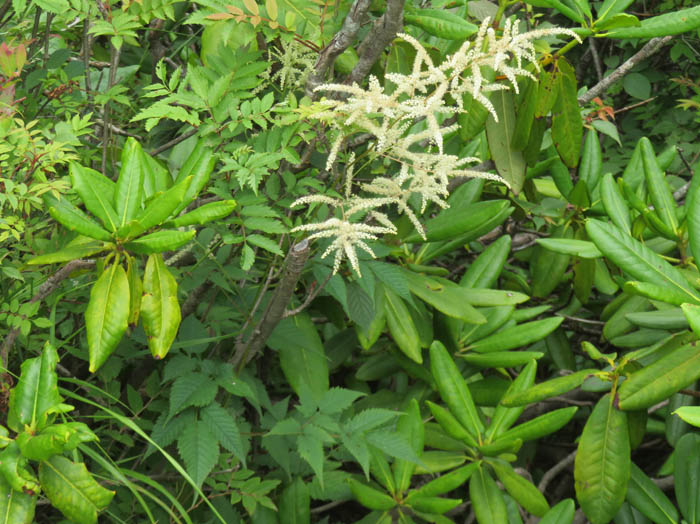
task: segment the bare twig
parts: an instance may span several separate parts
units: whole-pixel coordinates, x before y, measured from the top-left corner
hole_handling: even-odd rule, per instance
[[[181,135],[158,147],[151,152],[151,156],[155,156],[154,157],[163,152],[191,137],[197,133],[198,129],[193,129]]]
[[[334,36],[330,42],[320,53],[316,63],[312,74],[310,74],[307,80],[305,89],[308,96],[312,99],[317,97],[315,90],[318,86],[322,84],[327,71],[331,68],[336,58],[341,54],[353,43],[355,39],[371,3],[371,0],[355,0],[346,17],[340,31]]]
[[[657,52],[672,39],[672,36],[664,36],[666,37],[653,38],[639,51],[625,62],[612,73],[608,76],[599,82],[580,97],[578,99],[579,105],[584,105],[603,93],[612,85],[628,73],[640,62]]]
[[[60,269],[45,281],[28,303],[32,303],[44,300],[50,294],[75,270],[89,268],[94,266],[95,262],[91,260],[73,260]],[[19,329],[13,328],[6,336],[0,349],[0,363],[3,369],[7,369],[7,360],[9,351],[12,347],[19,333]]]
[[[603,72],[601,63],[600,58],[598,54],[594,38],[589,36],[588,40],[592,58],[595,68],[597,76],[598,82],[603,81]]]
[[[290,316],[293,316],[301,312],[306,309],[309,305],[316,297],[329,281],[333,274],[332,271],[321,284],[313,289],[312,290],[301,305],[294,309],[285,311],[282,318],[286,318]]]
[[[359,58],[357,63],[353,69],[346,82],[350,84],[361,82],[381,55],[385,48],[391,43],[403,26],[403,10],[404,0],[387,0],[385,13],[375,22],[372,29],[362,43],[358,51]]]
[[[574,462],[577,453],[575,449],[551,468],[543,475],[538,485],[538,490],[542,493],[546,493],[547,488],[551,481],[555,479],[561,472],[565,470]]]
[[[266,340],[282,318],[285,309],[293,293],[309,254],[309,241],[305,239],[290,248],[286,260],[284,273],[260,321],[247,341],[236,344],[234,355],[230,362],[239,370],[262,349]]]

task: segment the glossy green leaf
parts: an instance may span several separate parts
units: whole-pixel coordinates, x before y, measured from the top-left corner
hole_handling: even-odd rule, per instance
[[[545,498],[535,486],[529,481],[523,477],[517,474],[509,464],[496,460],[489,460],[489,464],[494,470],[498,478],[504,486],[508,493],[525,509],[532,514],[542,517],[550,508]]]
[[[85,319],[89,352],[90,372],[94,372],[102,365],[115,349],[126,330],[128,323],[130,298],[128,280],[125,271],[120,263],[115,263],[104,270],[91,289],[89,302],[85,314]]]
[[[136,262],[133,258],[129,257],[127,271],[127,279],[129,287],[129,312],[128,325],[133,328],[137,325],[140,313],[143,295],[143,282]]]
[[[640,139],[642,159],[648,191],[655,211],[667,227],[676,232],[678,228],[678,221],[676,215],[677,204],[674,199],[669,185],[663,172],[657,163],[657,159],[652,145],[648,138],[644,137]]]
[[[195,147],[182,166],[177,176],[176,183],[180,182],[187,177],[192,176],[192,181],[187,190],[182,202],[174,211],[172,215],[177,215],[193,201],[208,182],[212,172],[216,163],[216,158],[213,147],[204,139],[200,139]]]
[[[0,476],[9,484],[13,491],[29,494],[38,494],[41,489],[33,470],[28,463],[28,459],[22,455],[16,442],[12,442],[0,452]]]
[[[571,499],[564,499],[550,509],[543,517],[538,524],[572,524],[573,522],[575,511],[575,502]]]
[[[93,241],[88,243],[83,243],[70,246],[55,252],[42,255],[35,257],[27,261],[27,265],[39,265],[60,263],[78,259],[90,257],[107,249],[107,245],[102,242]]]
[[[688,328],[689,324],[681,308],[673,308],[644,312],[637,312],[629,313],[625,315],[628,321],[638,326],[653,329],[675,330]]]
[[[594,129],[590,129],[587,133],[582,152],[580,165],[578,171],[579,179],[584,180],[588,188],[591,195],[593,190],[597,185],[601,177],[602,159],[602,152],[600,142],[597,133]]]
[[[104,488],[96,482],[83,463],[75,463],[62,456],[56,456],[41,463],[39,469],[39,476],[43,490],[50,502],[64,514],[69,520],[86,524],[96,524],[98,513],[108,506],[115,493]]]
[[[427,242],[432,242],[451,239],[477,229],[497,215],[508,206],[508,202],[504,200],[491,200],[478,202],[463,206],[454,206],[442,211],[435,217],[426,221],[424,227]],[[422,236],[416,232],[403,239],[407,243],[423,242]]]
[[[440,342],[434,341],[430,348],[430,361],[431,371],[442,399],[448,406],[451,412],[464,427],[477,437],[483,433],[484,426],[472,398],[468,387],[451,356]]]
[[[486,132],[490,151],[499,175],[503,178],[516,196],[521,191],[525,178],[526,164],[523,154],[513,144],[514,135],[516,128],[516,122],[513,95],[510,90],[498,90],[490,96],[497,118],[490,114],[486,121]]]
[[[689,424],[694,425],[692,426],[700,427],[700,406],[684,406],[675,410],[673,413]]]
[[[103,225],[111,232],[117,231],[118,223],[118,219],[117,214],[113,205],[114,195],[116,190],[115,185],[109,178],[94,170],[80,165],[76,163],[71,163],[70,168],[70,175],[73,187],[80,197],[87,209],[101,220]]]
[[[674,482],[676,501],[685,520],[690,524],[697,524],[700,520],[700,478],[698,474],[700,470],[700,435],[693,433],[688,433],[679,440],[676,446],[674,454]]]
[[[597,8],[598,19],[602,20],[615,15],[624,11],[628,6],[634,2],[634,0],[606,0]]]
[[[530,260],[530,269],[532,276],[532,294],[536,297],[546,297],[555,289],[562,279],[568,267],[570,259],[569,255],[557,253],[553,253],[549,250],[541,246],[535,246],[533,255]],[[571,228],[563,228],[559,227],[554,229],[550,238],[557,238],[564,239],[573,237],[573,232]]]
[[[674,393],[686,387],[700,377],[700,348],[693,343],[680,347],[660,358],[653,363],[634,373],[619,387],[619,407],[624,410],[634,410],[647,408],[669,397]]]
[[[418,404],[416,400],[412,399],[409,404],[404,416],[400,417],[396,427],[396,432],[405,437],[412,449],[419,458],[422,453],[424,444],[424,428]],[[397,458],[394,462],[394,477],[396,487],[399,493],[403,493],[408,490],[416,464],[409,461]]]
[[[408,310],[406,305],[402,299],[396,295],[387,287],[385,287],[385,303],[386,319],[388,327],[394,341],[401,351],[410,359],[418,363],[422,363],[422,357],[420,339],[417,329]]]
[[[43,197],[50,215],[56,220],[68,229],[89,237],[107,242],[113,240],[109,232],[100,226],[83,212],[68,201],[65,195],[58,199],[47,193]]]
[[[167,251],[175,250],[185,245],[193,239],[196,233],[195,230],[184,231],[174,230],[160,230],[153,233],[145,235],[124,244],[125,249],[132,252],[142,254],[158,254]]]
[[[76,449],[79,444],[97,440],[97,436],[83,423],[74,422],[49,425],[36,434],[24,432],[18,435],[16,441],[23,456],[31,460],[39,461],[46,460],[53,456]]]
[[[514,392],[510,392],[500,401],[503,405],[509,407],[520,406],[530,404],[538,401],[565,393],[581,385],[588,376],[597,372],[597,369],[584,369],[574,373],[549,380],[536,385],[523,391]]]
[[[407,498],[408,501],[414,496],[423,496],[430,497],[444,494],[460,487],[465,483],[478,467],[477,463],[473,462],[468,464],[435,479],[421,486],[416,490],[411,492]]]
[[[474,306],[485,307],[490,307],[514,305],[520,304],[529,300],[529,297],[523,293],[515,291],[509,291],[497,289],[491,289],[469,288],[469,291],[465,293],[466,302]]]
[[[640,282],[632,281],[624,284],[623,288],[626,293],[637,295],[651,299],[664,302],[669,304],[678,305],[684,304],[688,298],[687,294],[679,292],[672,288],[668,288],[645,282]]]
[[[410,271],[403,271],[410,291],[421,299],[446,315],[462,320],[469,323],[478,324],[484,323],[486,319],[471,305],[469,299],[472,295],[472,291],[445,279],[437,277],[430,277]],[[389,300],[386,307],[390,307]]]
[[[463,451],[450,451],[428,450],[423,453],[421,460],[425,466],[417,466],[415,472],[416,475],[425,474],[433,474],[452,470],[464,464],[467,458]]]
[[[519,407],[511,408],[504,406],[499,402],[493,415],[490,423],[486,431],[486,437],[487,441],[497,437],[512,426],[512,425],[524,411],[524,407]],[[537,369],[537,362],[531,359],[518,374],[515,380],[512,381],[504,396],[517,393],[526,390],[534,384],[535,376]]]
[[[655,483],[635,464],[631,462],[631,477],[628,485],[627,500],[633,506],[654,522],[660,524],[677,524],[678,520],[678,512],[674,505]]]
[[[671,35],[681,34],[695,29],[700,27],[700,6],[697,6],[688,8],[677,10],[642,20],[640,27],[627,27],[611,30],[605,36],[612,38],[622,39],[639,38],[650,38]]]
[[[470,288],[489,288],[494,285],[500,274],[504,266],[510,250],[512,240],[510,235],[502,235],[497,240],[492,243],[471,263],[461,279],[460,278],[459,286]]]
[[[477,353],[469,353],[457,355],[469,364],[478,368],[517,367],[527,363],[531,360],[536,360],[544,356],[544,353],[531,351],[505,351],[503,352],[492,352],[483,354]]]
[[[566,408],[562,408],[546,413],[526,422],[515,426],[504,432],[498,437],[498,441],[502,441],[520,439],[524,442],[542,437],[548,435],[557,431],[566,425],[578,410],[576,406]]]
[[[177,334],[181,319],[181,314],[177,294],[178,287],[177,282],[164,263],[162,255],[149,255],[146,265],[143,280],[143,298],[141,304],[141,317],[151,353],[156,359],[162,359],[167,353]]]
[[[604,255],[624,271],[640,281],[644,281],[662,287],[667,287],[684,294],[688,294],[688,302],[700,303],[700,298],[698,294],[679,270],[672,266],[648,247],[626,234],[615,226],[593,219],[588,219],[586,223],[586,230],[589,236]]]
[[[558,328],[565,318],[562,317],[552,317],[517,325],[500,331],[478,341],[465,348],[479,353],[488,353],[498,351],[504,351],[525,346],[542,339]]]
[[[627,491],[631,465],[627,415],[613,406],[611,395],[605,395],[598,401],[584,427],[579,444],[575,462],[574,475],[577,498],[582,509],[592,524],[607,524],[615,515],[624,501]]]
[[[22,432],[25,426],[31,427],[33,431],[41,430],[47,422],[48,412],[57,405],[61,403],[61,398],[58,392],[56,368],[58,361],[58,356],[55,348],[47,342],[44,346],[41,356],[24,360],[21,365],[21,374],[16,386],[10,391],[7,421],[9,428],[16,432]]]
[[[144,153],[139,143],[134,138],[128,137],[122,152],[120,173],[116,185],[113,205],[117,213],[117,227],[122,227],[136,217],[142,203],[143,193],[143,187]]]
[[[628,206],[623,198],[619,188],[611,173],[606,173],[603,177],[600,185],[601,191],[601,197],[606,213],[617,227],[629,235],[631,231],[631,224]]]
[[[508,520],[505,502],[502,494],[492,477],[486,472],[484,467],[480,466],[470,477],[469,490],[470,498],[477,522],[480,524],[507,524]]]
[[[512,138],[512,145],[515,150],[522,151],[527,147],[533,122],[538,100],[538,93],[539,87],[538,83],[530,79],[524,79],[525,86],[517,113],[517,117],[515,127]]]
[[[138,215],[134,221],[130,222],[126,225],[124,239],[130,239],[138,236],[154,227],[162,224],[172,214],[176,207],[180,205],[191,182],[191,178],[187,177],[176,184],[169,189],[155,197],[150,201],[145,210]]]
[[[351,478],[348,481],[349,486],[353,494],[359,503],[369,509],[385,511],[391,509],[396,505],[396,501],[391,497],[385,493]]]
[[[574,68],[562,57],[557,60],[557,66],[559,70],[558,80],[559,86],[557,99],[553,109],[552,124],[552,137],[556,148],[562,160],[568,167],[573,168],[578,165],[580,147],[583,131],[583,125],[577,99],[577,83]]]
[[[603,256],[593,242],[583,240],[556,238],[539,238],[536,242],[547,249],[558,253],[562,253],[587,259],[598,258]]]
[[[32,524],[34,518],[37,496],[23,493],[12,489],[2,476],[0,476],[0,524]]]
[[[194,210],[178,217],[168,223],[173,227],[180,227],[194,225],[202,225],[212,221],[224,218],[231,214],[236,205],[236,200],[222,200],[224,201],[214,202],[201,206]]]
[[[478,26],[466,21],[465,19],[450,11],[439,9],[419,9],[404,13],[404,23],[415,26],[436,37],[453,40],[463,40],[478,32]]]
[[[686,209],[686,221],[687,225],[690,250],[693,256],[696,261],[700,260],[700,169],[696,169],[691,180],[691,184],[687,194],[685,207]]]
[[[478,443],[475,438],[475,434],[468,429],[455,418],[450,411],[437,404],[430,401],[425,401],[435,419],[447,435],[455,439],[464,441],[471,446],[476,447]]]

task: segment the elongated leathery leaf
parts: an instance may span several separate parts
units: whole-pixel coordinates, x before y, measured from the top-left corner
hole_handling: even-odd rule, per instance
[[[649,248],[625,233],[614,225],[589,218],[586,223],[586,230],[589,236],[604,255],[624,271],[639,280],[644,281],[663,287],[669,287],[688,295],[688,302],[700,303],[700,297],[697,292],[679,270],[672,266]]]
[[[557,60],[557,64],[560,74],[558,75],[559,93],[554,106],[552,121],[552,136],[556,148],[562,160],[568,167],[573,168],[578,165],[581,140],[583,132],[583,126],[577,99],[577,93],[576,78],[574,70],[568,62],[562,57]]]
[[[647,408],[689,385],[700,377],[700,346],[693,343],[683,346],[662,357],[650,365],[636,372],[619,387],[619,405],[622,410],[633,410]]]
[[[700,206],[697,205],[700,203],[700,169],[696,168],[691,183],[687,196],[685,205],[686,211],[686,218],[690,248],[694,258],[696,261],[700,260]]]
[[[577,498],[584,512],[592,524],[607,524],[615,515],[625,499],[631,466],[629,433],[626,414],[613,406],[609,393],[599,400],[584,427],[579,444],[575,462],[574,475]]]
[[[143,177],[144,163],[145,165],[144,153],[139,143],[131,137],[126,140],[121,159],[122,163],[118,180],[117,180],[113,204],[117,212],[118,221],[117,226],[120,227],[124,225],[135,217],[142,203]]]
[[[55,369],[59,359],[55,348],[47,342],[44,347],[40,357],[26,359],[21,366],[21,375],[16,387],[10,392],[8,417],[7,421],[9,428],[17,432],[23,431],[25,425],[30,426],[34,431],[42,429],[46,422],[47,418],[46,412],[61,402],[57,387],[57,377]]]
[[[47,193],[43,197],[45,204],[48,208],[49,214],[56,220],[70,230],[95,239],[105,241],[111,241],[112,237],[110,233],[89,217],[82,211],[69,202],[65,195],[58,199]]]
[[[129,314],[130,294],[128,281],[126,273],[121,264],[115,263],[105,270],[92,287],[90,298],[85,314],[85,319],[89,352],[90,372],[95,372],[106,360],[115,349],[127,328]]]
[[[177,296],[177,282],[165,265],[161,254],[149,256],[144,273],[143,286],[144,295],[141,306],[141,315],[148,340],[149,349],[155,358],[160,359],[166,355],[177,334],[181,319],[181,314]]]
[[[93,524],[97,522],[97,514],[109,504],[115,493],[104,488],[96,482],[83,463],[75,463],[62,456],[55,456],[50,459],[41,463],[39,470],[39,477],[43,491],[54,506],[60,510],[69,520],[86,524]]]
[[[36,495],[29,495],[13,489],[7,483],[1,475],[0,478],[0,524],[31,524],[34,520],[35,508],[37,497]]]
[[[508,492],[521,506],[534,515],[543,516],[550,508],[545,498],[540,492],[532,483],[516,473],[509,464],[498,460],[489,460],[489,463]]]
[[[631,231],[631,224],[628,205],[623,198],[619,187],[615,182],[612,173],[606,173],[603,177],[600,185],[601,197],[606,212],[614,224],[629,235]]]
[[[700,469],[700,435],[689,433],[680,438],[675,448],[674,459],[675,493],[677,502],[684,519],[690,524],[697,524],[700,520],[700,478],[697,473]]]
[[[526,164],[523,153],[514,147],[513,142],[516,123],[512,92],[508,90],[500,90],[491,95],[491,101],[498,117],[497,122],[491,114],[486,121],[486,131],[491,154],[499,174],[507,183],[516,195],[521,191],[525,178]]]
[[[676,524],[678,521],[678,512],[673,504],[653,481],[635,464],[631,462],[631,476],[628,488],[627,498],[631,505],[653,520],[653,522],[661,524]]]
[[[115,185],[110,179],[98,172],[89,168],[80,165],[76,163],[72,163],[70,167],[70,174],[73,187],[81,198],[86,208],[101,220],[104,226],[110,231],[115,232],[118,226],[118,217],[112,203],[114,199]]]
[[[469,486],[469,492],[471,501],[478,524],[508,524],[507,511],[504,498],[495,481],[487,472],[484,467],[480,465],[476,471],[471,476]]]

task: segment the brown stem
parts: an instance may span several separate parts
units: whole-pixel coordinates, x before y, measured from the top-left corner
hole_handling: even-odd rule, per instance
[[[313,71],[309,76],[307,80],[305,89],[308,96],[312,98],[318,98],[315,89],[323,83],[326,73],[332,66],[336,58],[346,50],[354,41],[371,3],[371,0],[355,0],[346,17],[340,31],[334,36],[330,42],[320,53]]]
[[[257,354],[261,351],[267,339],[282,318],[286,307],[293,293],[309,254],[309,241],[305,239],[290,248],[286,260],[284,273],[260,321],[247,341],[236,344],[235,352],[231,362],[239,371]]]
[[[358,51],[359,59],[348,78],[346,82],[350,84],[361,82],[381,55],[384,50],[394,39],[403,26],[403,10],[404,0],[387,0],[385,13],[375,22],[372,29],[362,43]]]
[[[159,154],[165,151],[196,134],[198,130],[197,129],[193,129],[181,135],[158,147],[151,152],[151,156],[155,157]]]
[[[640,62],[657,52],[674,37],[666,36],[652,39],[639,51],[625,62],[612,73],[599,82],[580,97],[578,99],[579,105],[585,105],[596,97],[601,95],[612,85],[628,73]]]

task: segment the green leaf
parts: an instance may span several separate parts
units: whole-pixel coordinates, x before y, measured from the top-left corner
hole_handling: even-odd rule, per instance
[[[388,510],[396,506],[396,501],[391,497],[385,493],[369,486],[367,486],[354,479],[348,479],[348,483],[353,494],[359,503],[369,509],[383,511]]]
[[[331,414],[340,413],[351,406],[353,402],[360,397],[365,396],[365,393],[360,392],[338,387],[334,387],[326,391],[319,402],[319,412],[326,414]]]
[[[631,225],[629,209],[624,199],[618,186],[615,182],[612,174],[606,173],[603,177],[602,181],[600,185],[601,191],[601,197],[605,211],[615,225],[628,235],[631,235]]]
[[[0,476],[0,524],[31,524],[34,520],[35,509],[37,496],[23,493],[12,489],[2,476]]]
[[[573,406],[566,408],[561,408],[544,414],[515,426],[501,434],[496,441],[511,441],[516,439],[520,439],[524,442],[542,437],[558,431],[568,423],[578,410],[577,406]]]
[[[489,425],[486,431],[486,436],[487,442],[493,438],[496,438],[513,424],[524,410],[524,407],[508,408],[499,403],[494,412]],[[504,396],[517,393],[526,390],[534,384],[535,376],[537,369],[537,362],[534,360],[530,360],[511,383]]]
[[[564,499],[550,509],[543,517],[538,524],[572,524],[573,522],[575,511],[575,502],[571,499]]]
[[[150,255],[175,250],[183,246],[192,240],[196,234],[195,230],[184,231],[163,229],[150,234],[145,235],[124,244],[124,248],[131,252]]]
[[[631,478],[628,486],[627,499],[629,503],[654,522],[660,524],[676,524],[678,521],[678,512],[673,504],[653,481],[635,464],[631,462]]]
[[[280,524],[310,524],[310,495],[308,486],[300,477],[296,477],[292,483],[285,487],[281,495],[279,505],[279,512]]]
[[[150,201],[146,209],[137,216],[134,221],[130,222],[126,225],[124,239],[130,239],[138,236],[155,226],[161,225],[173,212],[177,206],[181,204],[185,194],[191,182],[191,178],[187,177]]]
[[[17,384],[10,392],[7,423],[10,429],[16,432],[24,431],[24,426],[29,426],[35,431],[42,429],[47,422],[48,412],[62,401],[57,389],[57,376],[55,369],[58,362],[58,356],[55,348],[47,342],[44,346],[40,357],[25,359],[21,366],[21,375]]]
[[[619,391],[619,407],[624,410],[635,410],[649,407],[666,398],[689,385],[700,377],[700,348],[693,342],[676,349],[635,373],[621,384]]]
[[[434,36],[441,38],[453,40],[463,40],[470,37],[478,31],[478,26],[466,21],[464,18],[450,11],[439,9],[417,9],[404,13],[404,23],[416,26]]]
[[[469,289],[460,286],[448,280],[437,277],[430,277],[406,270],[404,274],[411,292],[438,310],[451,317],[457,318],[465,322],[476,324],[486,323],[485,317],[471,306],[470,296],[477,294]],[[483,296],[498,292],[491,290],[484,290]],[[390,308],[390,300],[387,300],[387,308]]]
[[[588,219],[586,223],[586,230],[589,236],[604,255],[624,271],[637,279],[662,287],[667,287],[687,295],[689,302],[700,303],[700,297],[680,271],[667,262],[645,245],[627,235],[616,226],[592,219]]]
[[[497,476],[511,496],[525,509],[534,515],[542,517],[550,508],[545,498],[535,486],[529,481],[515,472],[509,464],[496,460],[489,460],[488,462],[494,470]]]
[[[517,150],[513,144],[514,135],[516,128],[516,123],[512,92],[508,90],[499,90],[491,94],[491,101],[497,116],[497,120],[491,114],[486,121],[486,132],[490,151],[498,172],[516,195],[521,191],[525,179],[526,163],[521,151]]]
[[[680,34],[700,27],[700,6],[696,6],[689,8],[671,11],[661,15],[648,18],[642,21],[639,27],[627,27],[615,29],[609,32],[605,36],[612,38],[624,39],[635,38],[650,38],[663,36]]]
[[[278,351],[281,366],[288,383],[297,394],[306,391],[310,391],[317,402],[329,388],[329,371],[325,350],[317,331],[309,315],[304,312],[284,319],[278,324],[267,342],[268,346]]]
[[[305,434],[297,437],[297,450],[302,459],[304,459],[311,467],[314,473],[319,480],[321,486],[324,486],[323,477],[324,463],[323,442],[313,434]]]
[[[467,384],[456,365],[454,361],[445,348],[439,341],[434,341],[430,348],[430,361],[431,371],[442,399],[448,406],[451,412],[463,426],[471,432],[474,437],[479,437],[485,429],[473,400]]]
[[[657,161],[656,155],[649,139],[643,136],[640,140],[642,159],[648,191],[652,202],[654,206],[654,213],[658,215],[666,226],[675,233],[678,231],[678,220],[676,216],[676,212],[677,204],[674,198],[667,180]]]
[[[597,372],[597,369],[584,369],[571,374],[559,377],[538,384],[523,391],[518,391],[508,392],[501,400],[501,404],[508,407],[520,406],[532,403],[565,393],[581,385],[588,376]]]
[[[177,334],[181,319],[180,307],[177,297],[177,282],[167,268],[160,254],[149,255],[144,274],[143,283],[143,297],[141,305],[141,316],[146,334],[149,348],[154,358],[161,359],[167,354]]]
[[[211,433],[218,441],[221,446],[232,453],[245,465],[245,451],[243,441],[238,426],[230,413],[216,402],[213,402],[200,411],[200,416],[202,420],[207,426]]]
[[[46,427],[36,434],[25,432],[18,434],[16,441],[23,456],[28,459],[37,461],[46,460],[52,456],[76,449],[79,444],[97,440],[97,436],[83,423],[74,422],[59,424],[54,424]]]
[[[9,443],[0,453],[0,476],[4,477],[5,481],[9,483],[12,489],[21,493],[34,494],[39,493],[40,489],[39,481],[35,476],[33,470],[29,467],[27,458],[22,455],[18,445],[14,441]]]
[[[94,373],[107,359],[116,348],[128,326],[130,292],[126,273],[122,266],[117,262],[104,270],[91,289],[90,298],[85,314],[85,318],[90,362],[89,370]]]
[[[396,432],[407,439],[412,450],[419,458],[422,453],[424,444],[424,427],[419,408],[418,403],[415,399],[411,399],[405,415],[400,418],[397,424]],[[401,459],[396,459],[393,466],[395,483],[397,489],[399,493],[403,493],[408,490],[415,467],[415,463]]]
[[[675,410],[673,413],[678,416],[687,423],[700,428],[700,406],[684,406]]]
[[[577,87],[575,71],[565,59],[562,57],[557,60],[559,92],[553,111],[552,122],[552,137],[556,148],[563,162],[570,168],[575,168],[578,164],[580,147],[583,131],[583,125],[577,98]]]
[[[142,203],[143,172],[144,158],[144,153],[139,143],[133,138],[129,137],[126,142],[122,153],[120,174],[116,184],[113,204],[117,214],[117,227],[121,227],[125,225],[136,216]]]
[[[219,455],[219,447],[215,437],[211,433],[206,423],[199,419],[186,427],[180,436],[177,443],[178,450],[184,462],[187,471],[192,478],[196,486],[200,487],[217,462]]]
[[[563,317],[551,317],[506,328],[476,342],[469,345],[464,349],[482,353],[486,353],[498,351],[504,351],[524,346],[537,341],[543,339],[560,326],[564,319]]]
[[[700,204],[700,173],[700,169],[696,169],[691,180],[691,184],[687,195],[685,207],[687,211],[686,218],[688,233],[688,238],[691,252],[695,261],[700,261]]]
[[[539,83],[530,79],[524,79],[525,87],[520,105],[517,111],[517,118],[512,138],[512,147],[519,151],[524,150],[528,144],[538,99]]]
[[[628,95],[639,100],[645,100],[649,98],[651,94],[651,84],[648,78],[643,73],[633,73],[626,74],[623,81],[623,88]],[[628,22],[633,21],[626,17],[625,18],[616,20],[616,22]],[[628,27],[635,25],[629,23]]]
[[[691,524],[697,524],[700,520],[700,479],[697,474],[700,469],[700,434],[688,433],[679,439],[674,452],[674,482],[676,501],[685,520]]]
[[[626,414],[613,406],[612,399],[608,393],[599,400],[584,427],[579,444],[575,462],[574,475],[577,498],[584,512],[592,524],[606,524],[615,516],[625,499],[631,466],[629,433]]]
[[[202,225],[212,221],[221,219],[227,217],[236,207],[236,200],[224,200],[222,201],[205,204],[190,212],[173,219],[169,224],[173,227],[180,227],[192,225]],[[267,226],[264,230],[261,225],[257,228],[267,233],[283,233],[287,231],[278,221],[265,218],[252,217],[246,220],[246,227],[250,227],[247,222],[254,220],[263,221],[269,221],[273,224],[277,224],[277,227],[272,227],[266,222]]]
[[[112,204],[114,200],[115,189],[115,185],[109,178],[94,170],[80,165],[76,163],[71,163],[70,168],[70,175],[73,187],[80,197],[88,210],[100,219],[105,227],[110,231],[115,232],[118,226],[118,219],[117,214]]]
[[[174,381],[170,392],[169,405],[169,416],[171,417],[182,411],[189,406],[196,406],[200,407],[209,405],[214,399],[218,390],[218,386],[208,376],[198,372],[191,372],[178,378]]]
[[[480,465],[476,471],[470,476],[469,490],[470,498],[478,524],[508,524],[508,520],[505,502],[502,494],[492,477],[486,472],[484,467]]]
[[[453,239],[477,230],[508,207],[508,200],[490,200],[473,203],[466,205],[452,206],[442,211],[426,222],[424,227],[426,241],[431,242]],[[420,242],[424,240],[419,233],[415,232],[403,240],[409,243]]]
[[[280,256],[284,256],[284,252],[280,248],[276,241],[264,236],[257,234],[246,235],[246,242],[266,250],[272,253]]]
[[[470,264],[467,270],[459,282],[460,286],[468,288],[489,288],[493,286],[501,273],[510,252],[512,240],[510,235],[502,235],[497,240],[492,243]]]
[[[53,506],[59,509],[65,517],[72,521],[87,524],[95,524],[97,520],[97,513],[109,505],[115,493],[102,487],[96,482],[83,463],[75,463],[62,456],[55,456],[48,460],[41,462],[39,469],[39,477],[43,491]]]
[[[562,253],[583,258],[590,259],[604,256],[592,242],[583,240],[555,238],[541,238],[536,240],[537,244],[544,246],[545,248],[558,253]]]
[[[93,241],[88,243],[83,243],[70,246],[55,252],[42,255],[35,257],[27,261],[27,265],[38,265],[60,263],[82,258],[88,258],[107,249],[106,243]]]
[[[394,341],[400,350],[409,358],[417,363],[421,364],[423,360],[420,339],[417,329],[407,308],[403,300],[397,296],[387,287],[385,287],[385,308],[387,323],[390,332]]]
[[[42,196],[51,216],[68,229],[89,237],[107,242],[111,241],[112,237],[109,232],[100,226],[83,212],[68,201],[65,195],[58,199],[47,193]]]

